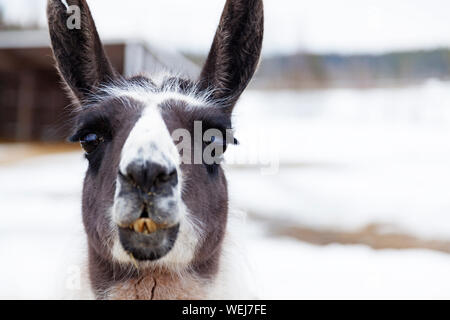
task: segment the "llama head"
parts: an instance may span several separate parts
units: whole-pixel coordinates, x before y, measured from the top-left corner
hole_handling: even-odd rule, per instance
[[[206,62],[199,79],[191,80],[169,74],[152,77],[139,76],[124,79],[114,71],[104,51],[86,0],[49,0],[47,11],[53,50],[58,69],[74,101],[76,126],[72,141],[80,141],[85,151],[89,165],[85,178],[83,192],[83,219],[89,242],[90,260],[109,262],[118,266],[136,264],[140,267],[191,268],[208,271],[215,268],[226,226],[228,201],[226,180],[219,162],[221,147],[224,151],[227,144],[235,141],[230,135],[232,110],[239,97],[248,84],[256,68],[261,51],[263,28],[263,11],[262,0],[228,0]],[[81,28],[68,29],[67,22],[69,16],[66,5],[77,5],[81,14]],[[213,158],[212,162],[205,159],[208,149]],[[184,143],[181,149],[178,143]]]

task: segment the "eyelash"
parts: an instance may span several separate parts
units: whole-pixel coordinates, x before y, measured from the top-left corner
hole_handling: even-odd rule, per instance
[[[96,133],[95,130],[90,130],[87,128],[82,128],[84,129],[79,129],[76,133],[69,138],[69,141],[75,143],[80,142],[80,139],[87,135],[91,133]]]
[[[104,121],[102,118],[99,118],[89,122],[83,125],[78,129],[77,130],[75,134],[69,138],[70,143],[71,142],[79,142],[81,138],[91,133],[99,135],[104,137],[105,138],[111,137],[112,135],[110,128],[109,123]]]

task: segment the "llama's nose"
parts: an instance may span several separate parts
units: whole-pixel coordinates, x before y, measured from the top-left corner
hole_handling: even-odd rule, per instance
[[[137,162],[132,162],[127,166],[125,175],[128,180],[145,192],[163,192],[176,186],[178,182],[177,170],[174,168],[170,168],[154,162],[148,161],[141,161]]]

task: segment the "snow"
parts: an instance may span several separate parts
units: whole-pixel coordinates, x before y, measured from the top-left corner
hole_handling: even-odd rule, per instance
[[[73,267],[80,267],[80,256],[83,249],[79,244],[83,239],[80,210],[81,206],[80,200],[83,174],[85,166],[80,153],[44,156],[0,167],[0,210],[1,214],[0,235],[0,258],[2,262],[0,280],[0,299],[55,299],[63,297],[65,290],[65,283]],[[0,148],[6,151],[12,148]]]
[[[250,255],[249,260],[256,264],[253,268],[256,278],[259,279],[260,297],[266,299],[449,299],[450,278],[448,276],[448,269],[450,265],[450,259],[447,255],[421,250],[409,250],[397,251],[393,250],[375,251],[363,246],[350,246],[332,245],[324,247],[318,247],[297,242],[287,239],[277,239],[258,238],[251,239],[248,251]]]
[[[227,170],[233,206],[248,212],[274,219],[284,219],[317,229],[352,230],[373,223],[391,224],[407,233],[432,239],[448,239],[450,234],[449,159],[450,115],[447,103],[450,99],[450,84],[431,82],[426,85],[412,88],[357,91],[349,90],[332,90],[309,92],[247,92],[237,110],[236,120],[237,137],[242,144],[229,150]],[[0,166],[0,272],[0,298],[41,299],[62,298],[67,290],[77,289],[77,277],[82,270],[81,258],[85,249],[80,212],[81,185],[86,163],[79,151],[48,156],[41,156]],[[348,298],[443,298],[450,298],[450,255],[429,250],[374,250],[361,245],[341,245],[315,246],[291,239],[266,235],[261,224],[249,219],[244,235],[247,245],[247,257],[258,285],[259,297],[279,299]],[[279,162],[279,171],[262,174],[259,162],[267,149]],[[252,160],[246,148],[254,148],[259,156]],[[238,154],[246,161],[233,164],[231,160]],[[10,152],[10,147],[0,145],[0,153]]]
[[[450,104],[450,84],[430,81],[427,85],[402,89],[344,90],[340,89],[297,93],[289,92],[268,93],[264,92],[248,92],[238,106],[235,119],[236,136],[242,145],[230,149],[227,158],[231,167],[253,164],[254,170],[229,170],[232,199],[242,210],[296,221],[309,227],[354,230],[373,223],[393,225],[406,232],[429,238],[450,239]],[[275,174],[269,174],[261,169],[268,168],[268,159],[274,159]],[[252,156],[265,161],[249,161]]]

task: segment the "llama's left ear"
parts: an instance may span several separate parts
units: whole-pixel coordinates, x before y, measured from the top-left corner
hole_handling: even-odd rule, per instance
[[[213,97],[226,105],[226,111],[231,113],[235,104],[253,76],[259,61],[262,47],[264,25],[263,0],[227,0],[210,52],[200,77],[200,87],[205,90],[209,89],[213,90]]]

